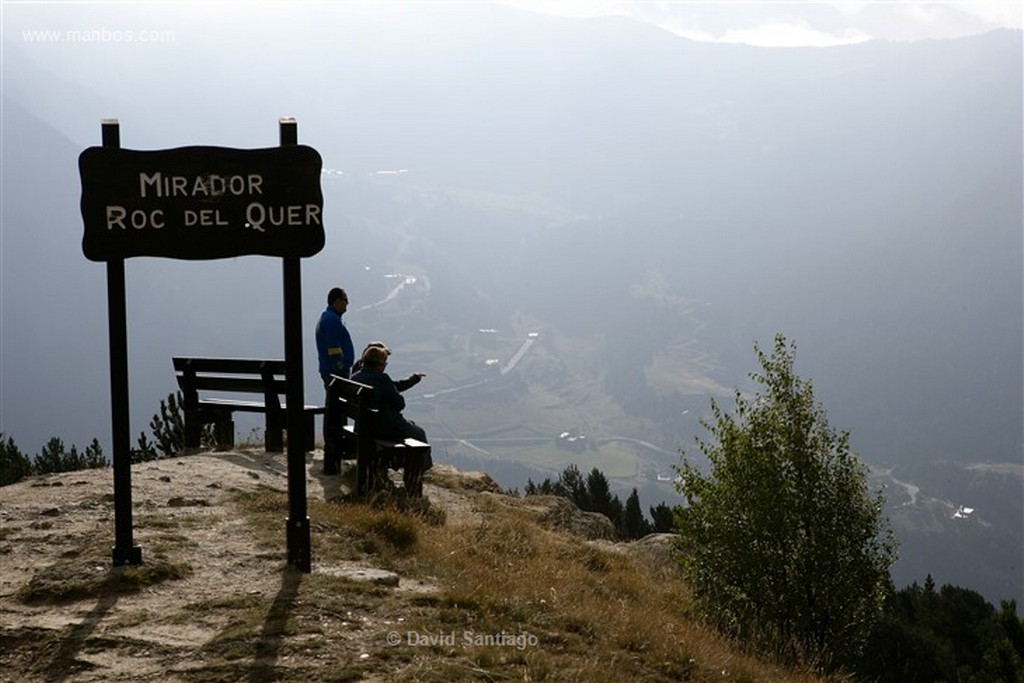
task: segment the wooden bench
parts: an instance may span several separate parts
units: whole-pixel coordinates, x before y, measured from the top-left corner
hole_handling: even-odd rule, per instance
[[[396,441],[379,437],[375,430],[375,422],[378,411],[373,407],[373,387],[332,374],[329,389],[329,408],[325,418],[329,428],[341,432],[338,437],[347,443],[346,451],[350,454],[355,452],[357,467],[356,491],[360,495],[368,494],[387,481],[386,474],[388,468],[397,469],[403,468],[408,457],[413,456],[426,457],[430,452],[430,444],[411,438]],[[342,425],[346,417],[349,423]]]
[[[185,423],[185,448],[199,448],[203,425],[213,424],[218,448],[229,449],[234,447],[234,430],[233,413],[237,411],[265,413],[265,447],[267,452],[284,452],[284,433],[287,428],[287,403],[281,397],[287,394],[286,364],[284,360],[174,357],[173,362],[178,384],[182,392]],[[324,406],[303,405],[303,433],[297,437],[303,440],[304,450],[313,450],[315,443],[315,415],[324,413]],[[262,396],[260,400],[246,400],[216,396],[200,396],[200,392],[215,392],[221,394],[254,394]]]

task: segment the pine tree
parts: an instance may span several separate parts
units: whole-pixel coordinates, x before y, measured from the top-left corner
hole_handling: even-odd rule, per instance
[[[23,453],[10,436],[4,441],[4,434],[0,431],[0,486],[12,484],[32,474],[33,469],[31,460]]]
[[[580,508],[605,515],[614,522],[621,509],[621,503],[612,494],[610,485],[606,477],[596,466],[587,477],[586,486],[587,491],[585,497],[586,507]]]
[[[183,400],[181,392],[168,394],[166,400],[160,400],[159,413],[151,418],[150,427],[155,438],[160,452],[165,457],[175,456],[184,449],[184,424],[182,404]],[[148,454],[147,445],[140,440],[139,451]],[[152,459],[144,456],[144,459]]]
[[[674,526],[674,517],[673,508],[663,502],[650,508],[650,513],[653,524],[653,532],[658,533],[668,533],[672,531]]]
[[[99,442],[95,437],[86,449],[83,456],[82,463],[84,468],[96,468],[105,467],[109,464],[106,458],[103,454],[102,447]]]
[[[644,518],[639,500],[637,488],[633,488],[631,493],[626,502],[623,518],[623,527],[620,531],[620,536],[626,539],[638,539],[652,532],[652,528],[649,522]]]
[[[57,437],[51,437],[34,459],[34,464],[33,468],[35,473],[44,474],[56,473],[66,471],[64,468],[66,455],[66,450],[63,441]]]
[[[554,493],[570,499],[582,510],[591,510],[590,498],[586,481],[574,463],[565,468],[559,477],[558,481],[554,486]]]

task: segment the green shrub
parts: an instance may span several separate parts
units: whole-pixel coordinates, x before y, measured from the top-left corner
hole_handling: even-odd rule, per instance
[[[704,613],[723,630],[786,662],[802,661],[832,667],[853,662],[880,616],[889,583],[889,568],[895,558],[895,543],[887,519],[882,516],[882,495],[866,491],[867,468],[849,449],[849,435],[830,428],[824,410],[814,400],[811,383],[796,376],[793,369],[795,349],[779,334],[770,357],[754,346],[763,373],[750,375],[761,390],[751,398],[735,393],[735,415],[727,414],[712,400],[713,424],[702,422],[711,434],[711,441],[697,440],[711,467],[708,475],[684,458],[677,487],[686,502],[676,517],[686,551],[681,554],[684,570]]]

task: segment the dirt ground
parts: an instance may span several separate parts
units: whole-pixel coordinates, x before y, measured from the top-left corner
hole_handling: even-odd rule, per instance
[[[286,554],[283,519],[280,550],[270,552],[258,545],[244,519],[228,508],[231,490],[254,490],[260,485],[287,491],[286,456],[259,451],[195,455],[140,464],[132,468],[134,542],[142,548],[144,563],[171,537],[176,537],[174,560],[192,567],[187,578],[157,583],[140,591],[58,603],[26,604],[16,593],[34,578],[56,572],[68,578],[110,574],[110,549],[115,543],[112,469],[88,470],[36,478],[0,489],[0,681],[163,681],[208,679],[194,675],[204,648],[228,627],[214,610],[197,610],[194,606],[272,597],[274,604],[296,597],[294,573],[281,572]],[[361,611],[326,616],[322,634],[337,638],[351,661],[366,660],[402,618],[402,593],[432,591],[430,586],[402,579],[388,594],[392,597],[367,604]],[[342,575],[393,586],[397,578],[378,568],[356,562],[330,566],[319,562],[314,555],[312,575]],[[317,454],[305,460],[308,499],[330,500],[342,493],[339,477],[323,477]],[[425,494],[454,521],[469,510],[461,494],[427,483]],[[361,667],[358,680],[376,680]],[[275,634],[266,634],[267,647],[273,650]]]

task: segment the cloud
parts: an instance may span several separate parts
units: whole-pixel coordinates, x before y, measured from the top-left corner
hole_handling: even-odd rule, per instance
[[[631,3],[624,3],[617,0],[501,0],[500,4],[540,13],[568,17],[589,17],[609,15],[626,15],[631,13],[622,6],[627,6]]]
[[[858,43],[870,40],[870,36],[856,29],[847,29],[840,35],[818,30],[803,22],[795,23],[777,23],[761,25],[752,29],[728,31],[717,42],[730,43],[740,43],[768,47],[790,47],[803,46],[824,47]]]
[[[948,2],[927,2],[895,0],[770,0],[755,2],[740,0],[683,0],[664,2],[647,2],[603,0],[505,0],[504,4],[532,11],[576,17],[618,15],[654,25],[688,39],[702,42],[739,43],[768,47],[827,46],[852,44],[874,39],[904,41],[967,36],[999,28],[1021,29],[1024,18],[1024,0],[963,0]]]
[[[694,31],[667,23],[661,26],[683,37],[698,41],[737,44],[744,44],[763,47],[825,47],[860,43],[870,40],[871,36],[858,29],[845,29],[839,34],[817,29],[805,21],[778,21],[758,25],[751,28],[730,29],[717,36],[706,32]]]
[[[958,9],[964,13],[995,28],[1010,28],[1021,29],[1024,25],[1024,0],[975,0],[971,2],[964,2],[957,5]]]

